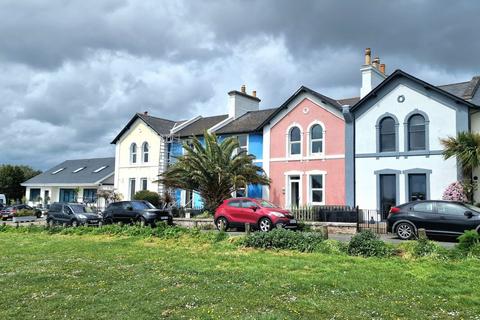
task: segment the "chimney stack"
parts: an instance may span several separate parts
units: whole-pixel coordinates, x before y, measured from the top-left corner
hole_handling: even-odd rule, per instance
[[[241,87],[241,91],[242,93],[246,93],[246,85],[242,85]]]
[[[377,69],[379,69],[380,62],[380,58],[378,56],[374,58],[373,61],[372,65]]]
[[[258,96],[255,94],[257,94],[256,90],[253,90],[252,92],[252,96],[254,97]]]
[[[144,111],[144,115],[148,115],[148,111]]]
[[[380,66],[379,71],[383,73],[384,75],[386,70],[385,69],[385,64],[380,64]]]
[[[233,90],[228,93],[229,97],[228,108],[229,112],[228,113],[230,118],[234,118],[235,119],[241,116],[247,112],[259,110],[259,102],[261,101],[257,96],[256,90],[252,91],[251,95],[246,92],[246,85],[242,85],[239,91]]]
[[[371,63],[371,50],[370,48],[366,48],[365,51],[365,65],[370,65]]]

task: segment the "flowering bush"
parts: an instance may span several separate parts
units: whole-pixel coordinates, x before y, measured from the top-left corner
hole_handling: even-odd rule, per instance
[[[468,202],[468,199],[462,183],[458,181],[456,181],[448,186],[444,192],[442,198],[444,200],[451,200],[455,201]]]

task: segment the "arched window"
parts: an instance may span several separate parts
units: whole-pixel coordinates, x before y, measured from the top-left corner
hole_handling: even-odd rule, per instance
[[[395,120],[391,117],[384,117],[380,122],[379,135],[380,133],[380,152],[387,152],[396,151],[396,139]]]
[[[312,154],[316,154],[323,153],[323,129],[321,125],[317,124],[316,124],[311,127],[310,132],[310,153]]]
[[[136,143],[132,143],[130,149],[130,159],[131,163],[136,163],[137,161],[137,147]]]
[[[301,153],[301,132],[299,128],[298,127],[294,127],[290,129],[289,136],[289,154],[292,155],[300,155]]]
[[[409,118],[408,123],[408,150],[426,150],[426,132],[425,119],[422,115],[418,114],[414,114]]]
[[[142,146],[142,159],[144,163],[148,163],[149,159],[149,146],[148,142],[144,142]]]

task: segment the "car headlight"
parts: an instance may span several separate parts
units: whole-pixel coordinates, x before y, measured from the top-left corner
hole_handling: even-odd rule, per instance
[[[281,213],[277,212],[272,212],[273,215],[277,217],[285,217],[285,215]]]
[[[78,217],[81,219],[87,219],[87,216],[86,216],[82,214],[78,214]]]

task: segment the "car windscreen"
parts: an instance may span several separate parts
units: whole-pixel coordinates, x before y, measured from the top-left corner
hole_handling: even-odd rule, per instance
[[[146,201],[136,201],[131,203],[133,209],[136,210],[142,210],[151,209],[155,209],[155,207],[150,203]]]
[[[469,204],[464,204],[465,206],[466,207],[473,212],[476,213],[480,214],[480,208]]]
[[[81,205],[70,205],[70,206],[74,213],[91,213],[93,212],[91,208]]]
[[[266,200],[261,200],[260,203],[261,206],[265,208],[279,208],[278,206]]]

